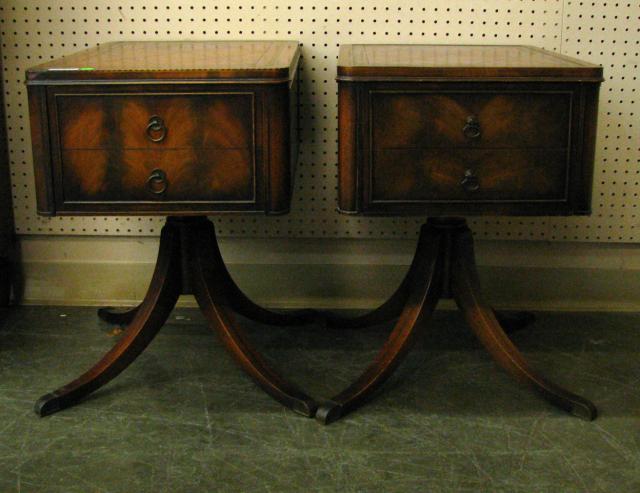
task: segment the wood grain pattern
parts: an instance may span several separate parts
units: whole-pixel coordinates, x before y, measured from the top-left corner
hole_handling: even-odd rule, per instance
[[[496,46],[342,45],[339,66],[339,209],[342,213],[380,215],[568,215],[589,213],[592,182],[597,99],[601,71],[600,67],[534,48]],[[353,70],[344,78],[342,69]]]
[[[63,150],[62,155],[64,182],[62,201],[64,205],[73,202],[111,201],[124,202],[149,201],[235,201],[254,202],[254,178],[251,152],[245,149],[217,150],[186,149],[146,150],[133,149],[110,152],[102,150]],[[165,171],[167,178],[167,188],[164,194],[154,194],[146,182],[156,168]]]
[[[39,398],[35,405],[35,412],[41,416],[47,416],[73,405],[92,392],[103,386],[116,377],[123,371],[140,355],[156,336],[170,314],[180,294],[180,277],[178,232],[169,228],[163,228],[158,256],[150,286],[140,307],[118,342],[90,369],[69,383]]]
[[[197,93],[181,95],[163,93],[139,95],[71,93],[57,96],[55,100],[61,144],[61,170],[64,186],[61,200],[65,203],[83,201],[217,201],[221,200],[255,202],[255,181],[253,121],[254,98],[252,93]],[[167,174],[167,188],[165,193],[157,194],[147,183],[153,169],[160,169]],[[161,116],[164,126],[162,140],[154,141],[157,137],[147,129],[151,118]]]
[[[315,418],[324,424],[329,424],[355,409],[367,401],[374,393],[393,373],[413,346],[422,327],[422,322],[431,316],[442,294],[443,278],[442,258],[443,236],[433,228],[422,226],[417,250],[420,254],[416,256],[414,266],[415,274],[411,279],[411,287],[393,330],[373,361],[353,383],[319,407]]]
[[[452,255],[451,286],[454,299],[477,338],[497,363],[508,373],[531,388],[552,404],[578,417],[591,421],[597,417],[597,409],[592,402],[563,388],[547,379],[532,367],[506,334],[495,316],[493,311],[483,299],[476,267],[472,233],[467,227],[463,227],[455,235],[452,242]]]
[[[471,91],[467,92],[371,92],[371,118],[373,122],[373,148],[440,147],[526,148],[533,147],[567,148],[568,144],[572,93],[498,92]],[[467,120],[471,116],[476,117],[481,135],[476,139],[465,136],[463,130]]]
[[[244,90],[237,86],[235,90],[181,90],[175,92],[157,89],[130,93],[124,88],[108,87],[96,92],[94,87],[51,88],[48,95],[51,137],[53,148],[61,147],[52,159],[55,189],[55,210],[60,214],[91,213],[157,213],[172,212],[189,214],[206,211],[255,210],[279,211],[288,209],[291,184],[280,181],[271,186],[281,191],[281,200],[272,208],[268,201],[266,156],[261,151],[270,139],[275,149],[280,141],[288,145],[288,139],[281,137],[277,126],[269,125],[267,109],[274,116],[288,120],[287,110],[289,93],[286,85],[266,87],[248,86]],[[166,174],[166,192],[154,193],[148,182],[153,171],[158,169]],[[270,167],[276,172],[289,175],[289,153],[280,154]],[[154,141],[160,134],[146,131],[152,117],[161,117],[164,126],[162,140]],[[283,98],[277,94],[284,94],[284,109],[275,114],[275,107],[283,106]]]
[[[529,46],[507,45],[427,45],[379,44],[357,45],[342,44],[340,48],[338,64],[338,78],[342,80],[354,80],[396,78],[467,78],[471,79],[504,78],[514,78],[525,79],[545,77],[598,81],[602,81],[602,67],[552,52]]]
[[[338,207],[341,212],[346,213],[359,209],[357,202],[359,198],[358,162],[359,150],[358,126],[360,122],[357,116],[358,105],[357,100],[357,88],[352,84],[341,83],[338,88],[339,92],[338,117],[339,122],[338,133],[338,158],[339,162],[338,171]]]
[[[123,335],[114,346],[93,367],[76,379],[51,393],[44,395],[36,402],[35,411],[41,416],[50,415],[75,404],[116,377],[124,370],[142,353],[162,327],[173,308],[180,294],[193,294],[212,329],[216,331],[227,350],[250,377],[269,394],[284,405],[305,416],[312,417],[318,407],[314,400],[274,370],[270,363],[255,350],[237,323],[232,308],[236,303],[229,303],[226,295],[236,296],[235,289],[229,287],[233,283],[229,277],[219,252],[214,226],[206,217],[180,218],[169,218],[162,230],[157,262],[149,288],[141,305],[121,316],[120,320],[128,323]],[[303,323],[304,313],[295,317],[276,314],[263,310],[258,317],[273,318],[282,323]]]
[[[399,290],[380,308],[354,319],[332,318],[342,327],[361,327],[368,323],[372,324],[398,317],[394,328],[375,358],[363,373],[342,391],[319,407],[315,416],[321,423],[328,424],[355,410],[373,396],[375,391],[391,376],[410,349],[416,335],[430,316],[440,298],[453,298],[476,336],[496,362],[515,378],[526,384],[553,405],[586,420],[594,420],[598,412],[592,402],[561,387],[546,378],[532,367],[508,337],[491,307],[484,302],[477,273],[472,234],[463,218],[430,218],[421,229],[415,255],[408,273]],[[526,316],[515,323],[511,328],[517,328],[528,321]]]
[[[52,157],[50,149],[51,145],[49,131],[46,92],[43,87],[28,88],[28,97],[31,140],[34,168],[34,175],[36,195],[37,214],[47,216],[55,215],[55,200],[54,193]]]
[[[48,215],[103,214],[155,214],[193,215],[223,212],[261,212],[280,215],[289,211],[298,125],[290,122],[298,97],[294,71],[283,80],[269,74],[270,69],[281,65],[292,71],[298,64],[298,45],[290,42],[227,43],[223,42],[153,43],[140,42],[118,44],[84,52],[59,62],[61,68],[95,57],[102,68],[100,73],[111,80],[87,80],[81,71],[65,71],[65,80],[38,79],[41,85],[28,82],[35,171],[39,213]],[[129,71],[144,70],[150,79],[146,84],[132,83]],[[241,66],[254,75],[235,80],[227,71]],[[185,72],[175,81],[153,81],[154,75],[162,80],[170,69]],[[212,68],[198,83],[186,74],[197,74],[204,66]],[[257,81],[257,71],[262,71],[260,77],[273,78]],[[46,66],[54,69],[58,64],[54,61]],[[30,74],[42,73],[42,67]],[[158,181],[157,170],[163,174]]]
[[[267,82],[280,82],[293,79],[299,56],[299,46],[297,41],[127,41],[108,43],[30,68],[27,72],[28,83],[35,84],[50,81],[66,81],[137,80],[144,79],[169,80],[261,79]]]
[[[494,311],[482,299],[475,264],[472,234],[462,216],[478,214],[535,215],[588,213],[590,200],[597,99],[602,68],[534,49],[519,47],[342,46],[339,64],[339,200],[341,212],[360,214],[445,216],[431,217],[422,229],[413,262],[403,282],[390,299],[374,311],[351,320],[328,316],[331,326],[363,326],[400,316],[396,326],[373,362],[351,385],[318,408],[316,417],[326,425],[359,407],[393,372],[408,350],[421,320],[428,316],[440,297],[454,298],[476,336],[499,365],[558,407],[590,421],[598,412],[591,402],[556,385],[534,370],[506,335]],[[523,318],[512,326],[528,322]]]
[[[263,212],[275,214],[288,212],[291,194],[291,178],[296,155],[291,152],[297,126],[291,124],[291,108],[297,105],[295,74],[298,58],[298,43],[215,43],[126,43],[88,51],[29,71],[28,84],[39,209],[48,214],[152,214],[195,217],[169,217],[161,235],[160,250],[152,283],[142,305],[119,316],[102,311],[103,318],[130,322],[121,340],[87,373],[36,402],[36,412],[43,416],[71,406],[112,379],[133,362],[160,329],[180,294],[194,294],[208,321],[237,362],[268,394],[297,412],[312,417],[317,407],[314,400],[284,378],[254,349],[238,327],[233,309],[252,318],[284,325],[303,323],[315,315],[309,311],[283,315],[265,310],[249,300],[231,280],[219,251],[213,225],[203,214],[225,212]],[[148,79],[179,79],[185,83],[131,83],[137,77]],[[92,63],[92,70],[50,70]],[[193,83],[199,77],[204,83]]]
[[[413,201],[433,201],[462,200],[472,202],[488,199],[493,202],[506,201],[544,200],[565,201],[567,185],[567,151],[562,149],[489,149],[441,148],[426,148],[422,149],[387,149],[373,152],[370,192],[370,200],[373,204],[388,201],[408,202]],[[478,180],[478,190],[467,191],[462,184],[468,169]]]

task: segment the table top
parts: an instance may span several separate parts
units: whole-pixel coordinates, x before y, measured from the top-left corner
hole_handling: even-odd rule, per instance
[[[399,78],[516,78],[531,79],[552,77],[557,78],[596,81],[602,81],[602,67],[563,55],[531,46],[509,45],[419,45],[397,44],[354,44],[340,46],[338,66],[338,80],[345,80]]]
[[[30,68],[27,72],[27,84],[46,83],[69,80],[96,81],[118,79],[203,80],[220,79],[246,79],[276,82],[289,80],[294,77],[300,51],[298,41],[135,41],[107,43]]]

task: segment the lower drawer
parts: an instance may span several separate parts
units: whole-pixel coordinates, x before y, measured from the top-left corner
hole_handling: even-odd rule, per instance
[[[557,201],[566,200],[568,155],[566,149],[524,149],[415,148],[411,149],[388,149],[373,151],[369,191],[370,203],[398,202],[495,201],[527,201],[536,200]]]
[[[255,202],[255,186],[254,163],[251,149],[188,149],[160,150],[127,149],[113,150],[61,150],[61,174],[59,179],[62,184],[63,197],[57,198],[60,206],[64,208],[64,204],[88,202],[134,202],[145,201],[168,202],[184,201],[229,202]]]

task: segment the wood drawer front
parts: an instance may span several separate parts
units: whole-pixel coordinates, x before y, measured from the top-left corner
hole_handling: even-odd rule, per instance
[[[250,149],[253,145],[253,93],[190,93],[186,94],[164,93],[128,94],[65,94],[56,94],[55,101],[61,149],[107,149],[112,148],[141,149],[179,149],[183,148],[232,149]]]
[[[505,91],[501,92],[425,91],[371,91],[370,100],[373,147],[377,149],[439,147],[518,148],[536,147],[557,148],[568,148],[571,113],[571,92],[527,92]]]
[[[253,156],[250,149],[215,149],[178,148],[174,149],[65,149],[61,150],[63,202],[67,204],[75,202],[109,202],[156,201],[161,202],[190,201],[225,202],[236,203],[240,202],[253,203],[255,199],[255,184]],[[156,170],[162,171],[159,176]]]
[[[567,179],[567,154],[566,150],[550,149],[469,149],[424,148],[420,149],[387,149],[374,151],[372,158],[371,203],[406,202],[477,201],[561,201],[566,199]],[[469,173],[470,179],[465,187],[463,182]]]

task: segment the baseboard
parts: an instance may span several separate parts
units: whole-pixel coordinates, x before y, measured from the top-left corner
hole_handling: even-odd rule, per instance
[[[374,307],[389,296],[402,279],[410,261],[414,242],[407,240],[394,241],[241,239],[222,241],[222,250],[233,276],[244,291],[258,303],[275,308],[366,309]],[[580,244],[557,244],[525,242],[477,242],[479,269],[486,298],[496,307],[562,311],[640,311],[640,250],[633,245],[609,247]],[[152,273],[157,238],[107,239],[26,237],[21,240],[23,285],[21,302],[25,304],[70,305],[133,305],[143,297]],[[183,296],[180,301],[181,306],[194,306],[193,297]],[[439,308],[452,308],[452,303],[443,302]]]

